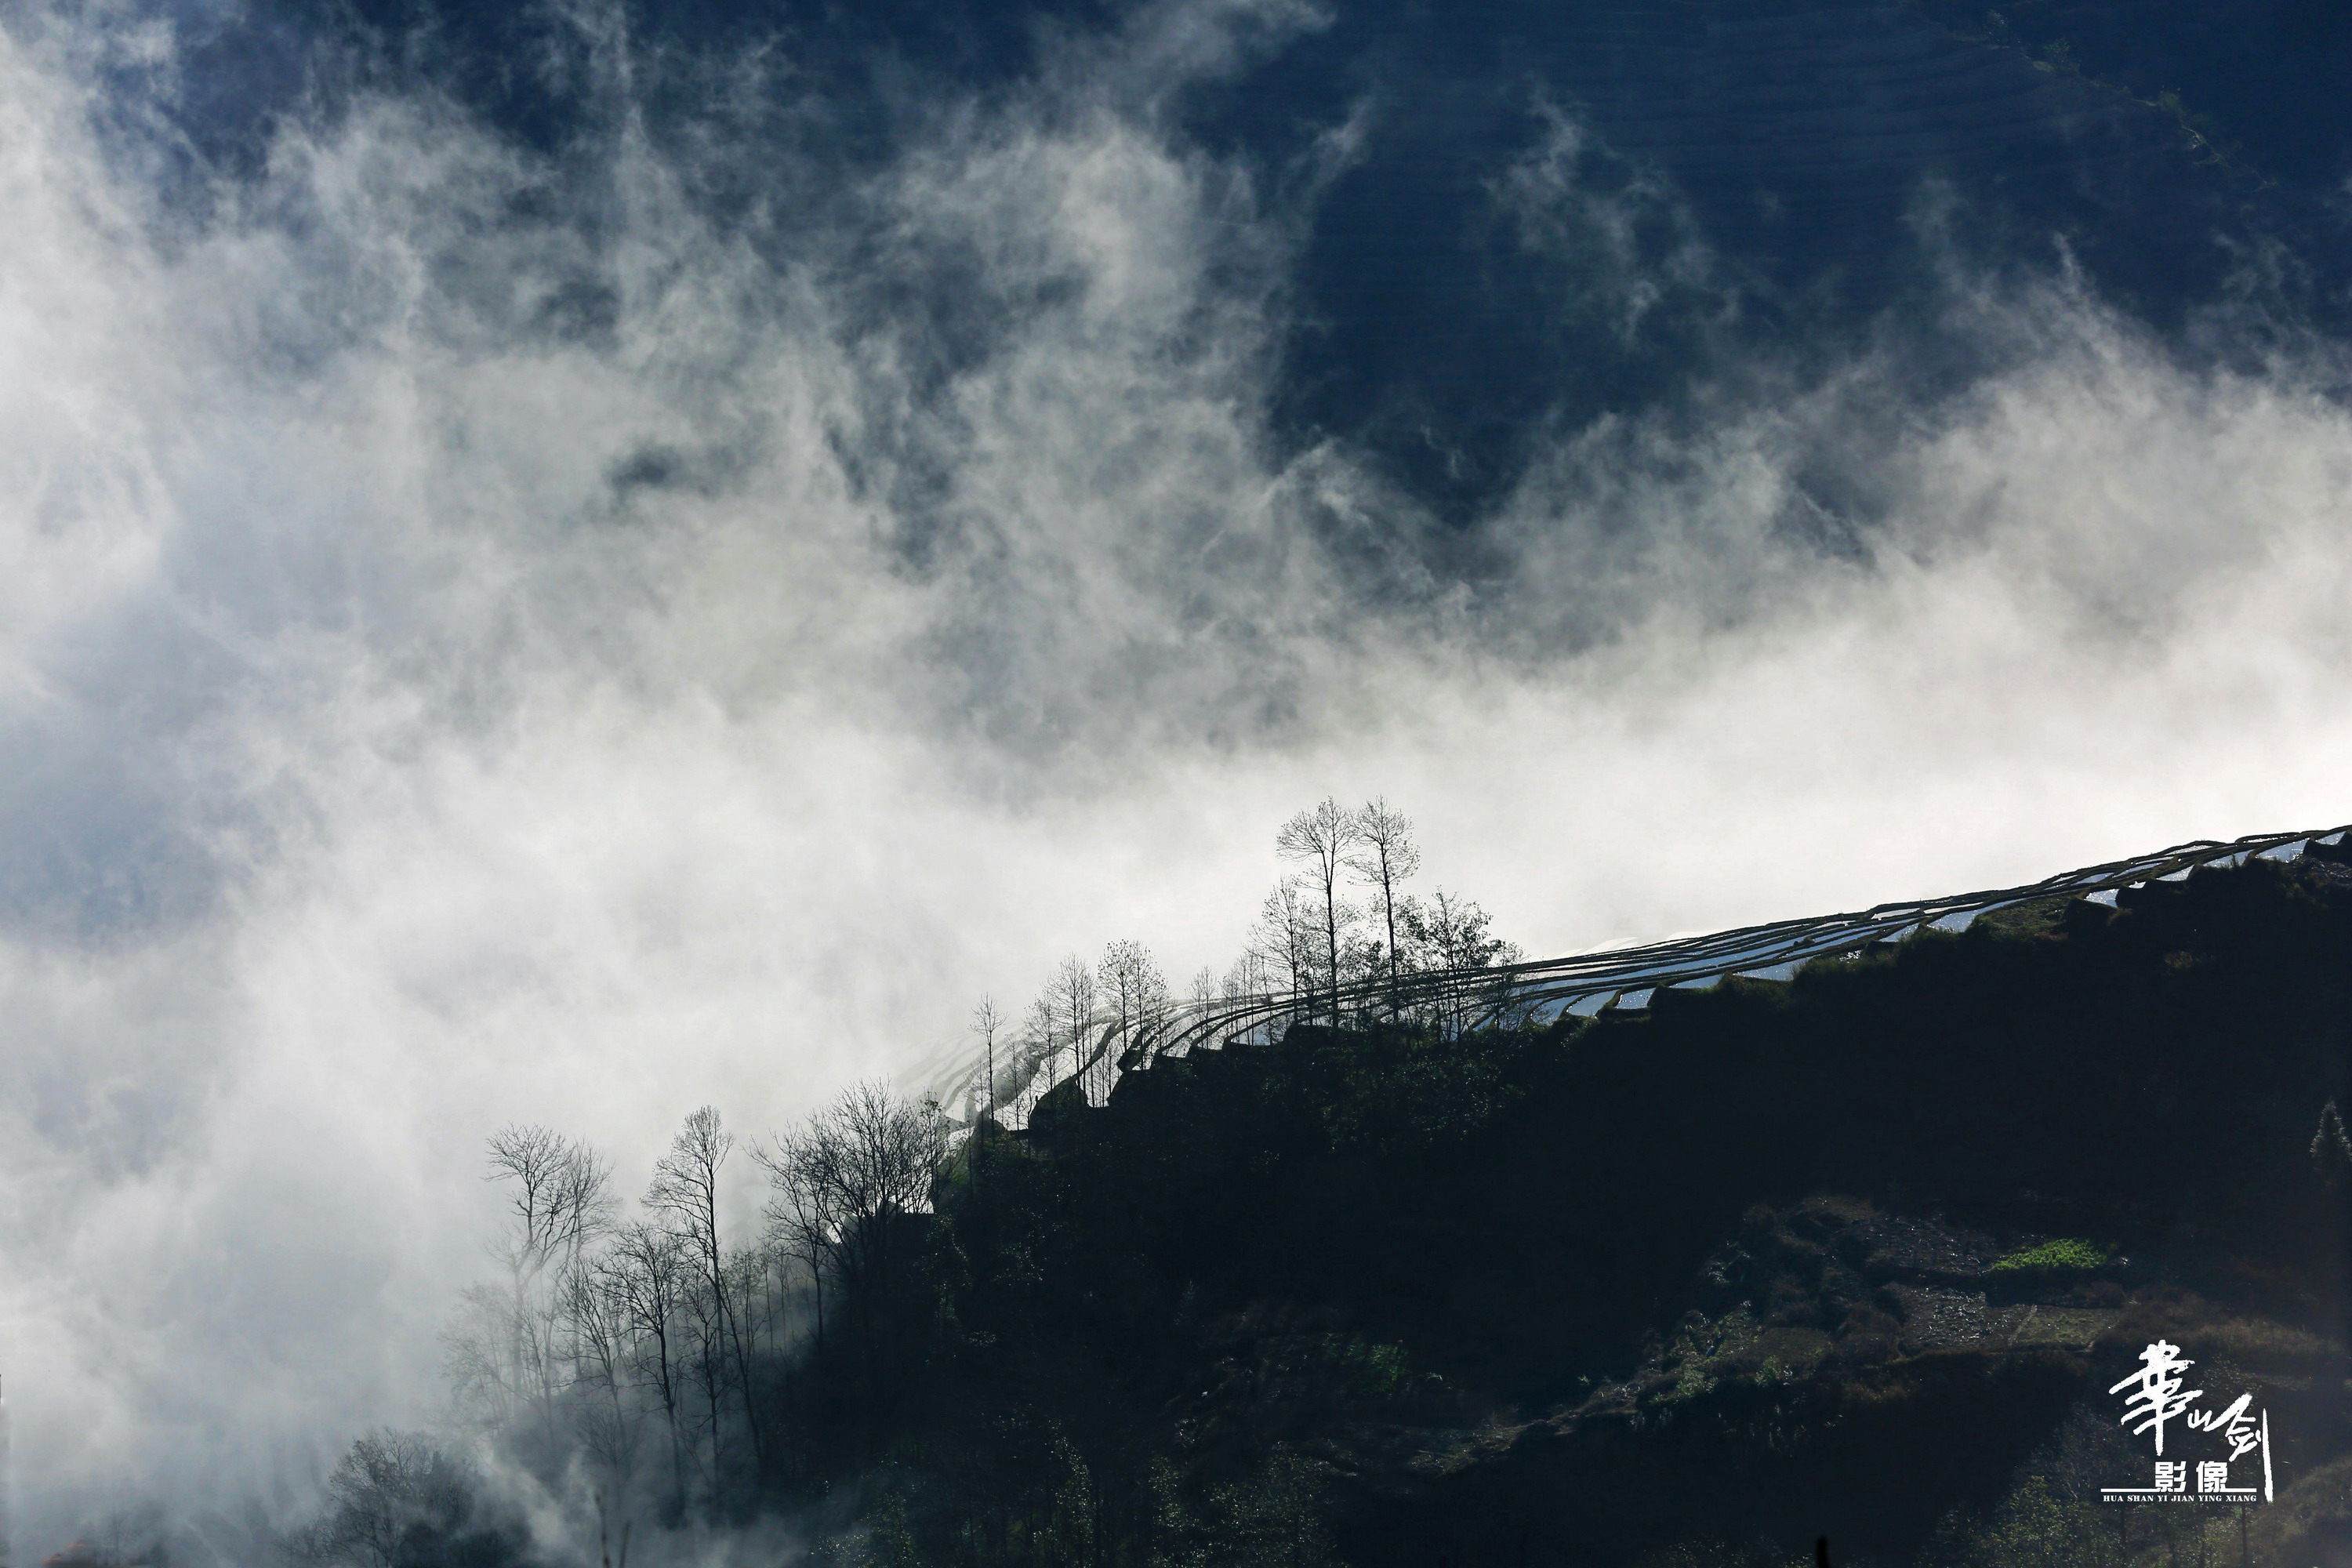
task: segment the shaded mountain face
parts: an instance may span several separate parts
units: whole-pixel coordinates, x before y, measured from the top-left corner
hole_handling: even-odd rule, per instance
[[[1984,348],[1948,319],[1953,276],[2070,275],[2168,335],[2218,356],[2259,356],[2263,331],[2342,326],[2347,303],[2344,198],[2352,143],[2337,108],[2352,87],[2352,30],[2340,0],[2273,0],[2250,6],[2032,1],[1989,11],[1965,0],[1897,5],[1748,0],[1447,5],[1371,1],[1215,11],[1219,58],[1150,110],[1169,133],[1224,162],[1286,246],[1263,287],[1280,320],[1275,428],[1297,450],[1332,441],[1366,455],[1433,516],[1458,528],[1505,500],[1538,447],[1602,419],[1682,411],[1817,376],[1870,345],[1897,344],[1922,398],[1966,380]],[[767,63],[769,108],[788,132],[779,156],[711,177],[707,200],[804,229],[961,105],[1019,95],[1063,61],[1155,13],[1098,5],[703,5],[614,12],[604,26],[659,59]],[[336,85],[426,78],[527,145],[552,152],[593,136],[610,104],[576,28],[534,9],[372,1],[181,18],[196,51],[177,113],[208,158],[252,158],[276,119]],[[646,126],[686,137],[711,104],[707,80],[666,95],[647,70]],[[959,332],[985,333],[942,291],[874,299],[875,310],[936,312],[949,358]],[[1824,471],[1823,513],[1866,521],[1867,507]]]
[[[1279,1045],[1198,1052],[1129,1074],[1099,1108],[1057,1089],[1018,1134],[982,1131],[942,1185],[931,1269],[947,1331],[900,1330],[902,1386],[875,1385],[895,1424],[861,1436],[910,1531],[943,1561],[1013,1561],[1083,1493],[1106,1561],[1785,1567],[1826,1532],[1844,1563],[1981,1568],[2239,1560],[2268,1568],[2342,1561],[2352,1549],[2352,1403],[2347,1396],[2352,1146],[2344,1142],[2352,867],[2326,849],[2126,892],[2115,910],[2061,896],[1775,981],[1660,994],[1645,1014],[1446,1040],[1378,1026],[1297,1026]],[[2239,1522],[2212,1510],[2103,1505],[2102,1489],[2143,1485],[2151,1457],[2125,1431],[2116,1388],[2157,1342],[2185,1348],[2216,1408],[2245,1393],[2273,1422],[2275,1497]],[[814,1379],[858,1376],[837,1346]]]

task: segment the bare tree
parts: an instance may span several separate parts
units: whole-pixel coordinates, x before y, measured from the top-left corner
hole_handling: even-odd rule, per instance
[[[1282,858],[1306,864],[1310,880],[1321,889],[1327,981],[1332,989],[1331,1020],[1338,1023],[1337,988],[1339,982],[1339,933],[1341,908],[1337,893],[1339,872],[1362,833],[1355,813],[1340,806],[1328,795],[1316,806],[1293,817],[1277,831],[1275,847]]]
[[[753,1156],[769,1173],[772,1194],[764,1210],[772,1240],[806,1269],[814,1296],[816,1338],[821,1348],[825,1336],[824,1284],[841,1223],[835,1205],[841,1181],[827,1168],[838,1152],[818,1126],[813,1125],[802,1131],[778,1135],[770,1148],[753,1147]]]
[[[986,1107],[990,1115],[993,1117],[998,1107],[995,1077],[996,1038],[1006,1022],[992,996],[983,996],[972,1014],[972,1027],[982,1037],[984,1051]]]
[[[442,1451],[425,1436],[385,1430],[356,1439],[326,1481],[326,1510],[318,1522],[289,1542],[295,1556],[313,1563],[348,1564],[354,1568],[393,1568],[439,1543],[446,1553],[448,1541],[467,1527],[475,1501],[475,1478],[469,1466]]]
[[[167,1562],[168,1554],[163,1540],[166,1517],[162,1504],[150,1500],[111,1509],[89,1534],[95,1537],[100,1548],[99,1563],[123,1568],[141,1568]]]
[[[929,1211],[931,1187],[945,1147],[945,1125],[935,1106],[898,1099],[882,1083],[866,1082],[851,1087],[832,1106],[811,1120],[809,1136],[824,1153],[818,1168],[831,1189],[827,1199],[835,1222],[834,1259],[852,1297],[870,1308],[877,1289],[897,1271],[904,1216]]]
[[[1050,990],[1031,1003],[1023,1024],[1026,1059],[1024,1086],[1037,1082],[1042,1073],[1046,1087],[1050,1087],[1054,1067],[1058,1058],[1061,1044],[1060,1016]]]
[[[1071,1053],[1073,1079],[1084,1070],[1086,1054],[1091,1035],[1097,1003],[1095,979],[1086,964],[1075,954],[1062,962],[1048,990],[1049,1016],[1058,1041],[1066,1043]]]
[[[730,1384],[740,1391],[756,1462],[763,1457],[763,1436],[751,1393],[750,1360],[719,1231],[719,1173],[734,1144],[714,1107],[703,1106],[688,1116],[667,1153],[659,1160],[644,1202],[667,1216],[686,1245],[700,1289],[688,1300],[708,1331],[699,1336],[703,1353],[699,1360],[712,1411],[712,1447],[714,1465],[719,1458],[720,1396]]]
[[[510,1420],[524,1394],[520,1384],[525,1354],[518,1342],[526,1331],[512,1291],[502,1285],[473,1285],[461,1291],[459,1311],[440,1335],[444,1350],[443,1372],[450,1383],[458,1407],[485,1427],[498,1427]]]
[[[1220,987],[1220,998],[1225,1002],[1268,1003],[1276,990],[1276,964],[1263,938],[1265,928],[1263,924],[1254,932],[1251,943],[1228,969]],[[1263,1043],[1269,1037],[1270,1021],[1262,1018],[1244,1031]]]
[[[611,1167],[583,1141],[572,1140],[541,1125],[509,1125],[489,1138],[487,1180],[509,1184],[507,1220],[490,1248],[509,1276],[502,1301],[483,1291],[469,1292],[469,1305],[496,1348],[473,1350],[453,1342],[452,1363],[478,1392],[492,1392],[498,1409],[512,1397],[523,1400],[538,1412],[552,1437],[553,1405],[562,1385],[556,1282],[577,1265],[586,1247],[611,1226],[614,1202],[607,1189]]]
[[[714,1492],[723,1487],[730,1471],[730,1446],[724,1440],[727,1406],[733,1390],[723,1298],[697,1267],[691,1268],[682,1302],[691,1353],[685,1363],[688,1380],[700,1396],[701,1429],[708,1434],[708,1483]],[[704,1450],[697,1447],[698,1467]]]
[[[1265,900],[1245,963],[1254,960],[1258,968],[1286,978],[1287,990],[1299,1000],[1302,1011],[1315,988],[1317,942],[1299,881],[1286,876]]]
[[[1154,960],[1141,942],[1119,940],[1108,944],[1097,967],[1098,994],[1113,1019],[1121,1052],[1132,1046],[1138,1032],[1155,1023],[1167,1005],[1167,984]],[[1105,1051],[1101,1080],[1106,1092],[1117,1065],[1111,1051]]]
[[[996,1037],[1004,1023],[992,996],[984,996],[972,1013],[972,1026],[983,1043],[985,1115],[992,1126],[998,1112],[995,1074]],[[985,1134],[979,1118],[974,1118],[967,1152],[975,1193],[982,1181],[982,1166],[985,1159]]]
[[[574,1369],[575,1385],[588,1389],[591,1402],[579,1416],[583,1446],[604,1465],[616,1486],[624,1483],[634,1466],[637,1428],[624,1392],[628,1379],[633,1322],[623,1288],[614,1276],[613,1258],[586,1258],[568,1269],[561,1284],[558,1299]]]
[[[673,1498],[682,1503],[684,1497],[680,1363],[675,1340],[678,1314],[690,1283],[690,1267],[681,1237],[665,1226],[641,1221],[624,1226],[617,1234],[604,1270],[607,1283],[639,1348],[640,1373],[659,1401],[671,1444]]]
[[[781,1321],[774,1287],[780,1271],[781,1257],[771,1238],[763,1236],[752,1244],[729,1249],[725,1267],[739,1328],[751,1356],[751,1371],[756,1373],[763,1335],[772,1343],[775,1329]]]
[[[1399,903],[1399,917],[1406,941],[1423,967],[1440,972],[1433,999],[1437,1025],[1443,1033],[1457,1036],[1472,1018],[1474,1001],[1490,986],[1477,979],[1477,972],[1517,962],[1520,950],[1491,933],[1491,917],[1475,903],[1440,889],[1427,904],[1409,900]]]
[[[611,1166],[584,1142],[570,1139],[540,1125],[509,1125],[490,1138],[488,1181],[511,1181],[509,1223],[498,1244],[500,1258],[518,1278],[535,1279],[555,1265],[574,1261],[583,1247],[609,1228],[615,1202],[607,1190]]]
[[[1346,862],[1362,884],[1379,893],[1386,936],[1385,956],[1391,990],[1391,1012],[1395,1009],[1399,968],[1398,887],[1420,870],[1421,854],[1412,838],[1411,820],[1390,806],[1383,797],[1376,797],[1356,812],[1360,852]]]

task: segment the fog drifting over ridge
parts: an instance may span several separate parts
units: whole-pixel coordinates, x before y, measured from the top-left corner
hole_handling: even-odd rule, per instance
[[[1184,132],[1175,100],[1323,24],[1301,5],[1146,6],[1109,31],[1055,37],[1019,89],[910,110],[868,165],[798,163],[789,47],[717,68],[640,52],[607,12],[567,18],[593,133],[535,153],[432,91],[332,93],[279,124],[257,171],[192,174],[173,136],[175,34],[128,12],[9,13],[0,32],[0,728],[12,765],[0,781],[0,1360],[16,1420],[19,1551],[47,1551],[118,1497],[289,1505],[354,1430],[435,1407],[436,1328],[482,1261],[481,1138],[505,1121],[548,1121],[598,1142],[631,1191],[681,1116],[708,1100],[747,1133],[789,1120],[848,1079],[935,1060],[982,991],[1018,1006],[1063,953],[1133,934],[1176,976],[1229,961],[1268,881],[1273,825],[1318,795],[1387,794],[1419,819],[1436,878],[1469,889],[1532,954],[2021,879],[2168,842],[2352,818],[2346,602],[2352,441],[2336,345],[2287,333],[2262,368],[2220,368],[2138,324],[2043,249],[1990,271],[1953,254],[1928,322],[1863,341],[1826,371],[1738,357],[1744,282],[1689,220],[1663,258],[1625,238],[1675,199],[1663,174],[1588,189],[1572,113],[1495,181],[1495,200],[1628,335],[1668,310],[1720,349],[1683,405],[1544,431],[1523,478],[1473,527],[1452,528],[1341,437],[1297,443],[1271,420],[1304,214],[1381,107],[1374,97],[1282,168],[1216,153]],[[666,121],[646,106],[707,68],[707,111]],[[1969,375],[1923,377],[1919,344],[1967,345]],[[1917,232],[1934,252],[1943,195],[1922,184]],[[2215,307],[2200,330],[2228,335],[2260,302]]]

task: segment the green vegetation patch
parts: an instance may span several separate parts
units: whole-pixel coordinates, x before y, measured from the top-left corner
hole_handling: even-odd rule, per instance
[[[1990,1272],[2021,1271],[2090,1270],[2109,1263],[2113,1252],[2090,1241],[2077,1238],[2060,1238],[2011,1254],[1991,1264]]]
[[[2041,936],[2062,931],[2070,909],[2080,900],[2076,894],[2062,894],[2014,904],[1982,913],[1975,923],[1990,931],[2011,936]]]

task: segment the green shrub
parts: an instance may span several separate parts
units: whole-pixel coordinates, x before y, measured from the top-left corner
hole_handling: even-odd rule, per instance
[[[1714,1388],[1716,1381],[1696,1365],[1684,1370],[1673,1389],[1665,1397],[1667,1403],[1685,1402],[1704,1395]]]
[[[2112,1252],[2090,1241],[2077,1238],[2060,1238],[2013,1253],[1990,1265],[1990,1271],[2042,1271],[2069,1269],[2089,1270],[2110,1262]]]

